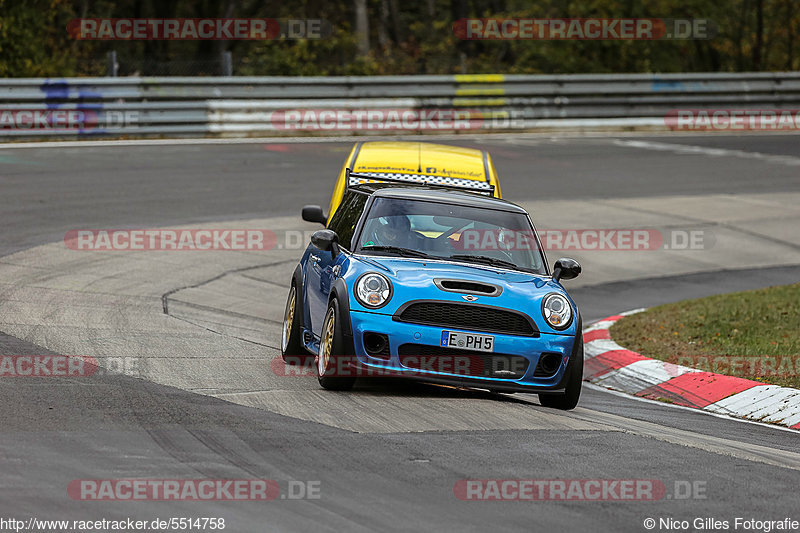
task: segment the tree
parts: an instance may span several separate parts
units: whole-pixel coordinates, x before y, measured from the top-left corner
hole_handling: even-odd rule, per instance
[[[354,0],[356,25],[355,24],[358,47],[357,49],[358,55],[364,57],[368,55],[370,50],[369,39],[369,23],[367,9],[366,0]]]

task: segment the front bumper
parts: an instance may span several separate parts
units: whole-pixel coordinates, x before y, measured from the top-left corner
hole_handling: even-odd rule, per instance
[[[523,356],[528,363],[523,375],[515,378],[491,377],[460,372],[433,370],[404,366],[398,348],[405,344],[438,347],[444,330],[481,334],[483,332],[394,321],[391,315],[359,311],[350,311],[354,357],[351,362],[359,371],[360,375],[403,377],[429,382],[513,392],[560,392],[564,390],[563,381],[570,359],[576,351],[576,336],[540,333],[538,337],[529,337],[491,333],[495,337],[494,353],[497,357],[510,356]],[[364,346],[364,335],[368,332],[387,334],[389,341],[389,355],[382,357],[369,356]],[[545,377],[533,376],[542,353],[560,354],[561,363],[556,372]],[[459,350],[452,350],[455,358],[459,354]]]

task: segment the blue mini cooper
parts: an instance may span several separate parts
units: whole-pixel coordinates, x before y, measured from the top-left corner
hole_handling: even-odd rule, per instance
[[[339,207],[329,221],[319,206],[304,206],[302,219],[327,225],[315,233],[293,275],[285,313],[281,345],[283,358],[289,364],[313,364],[322,388],[348,391],[358,377],[390,376],[502,392],[537,392],[543,406],[572,410],[579,401],[583,370],[583,345],[579,310],[559,281],[576,277],[582,269],[576,261],[566,258],[557,261],[551,273],[528,212],[514,204],[491,196],[491,191],[409,182],[398,179],[348,173],[348,185]]]

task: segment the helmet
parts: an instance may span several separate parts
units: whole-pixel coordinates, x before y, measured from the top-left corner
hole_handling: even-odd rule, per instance
[[[375,235],[379,245],[384,245],[406,247],[411,234],[411,225],[410,221],[406,215],[394,215],[390,216],[382,217],[375,231]],[[387,222],[383,223],[384,219]]]

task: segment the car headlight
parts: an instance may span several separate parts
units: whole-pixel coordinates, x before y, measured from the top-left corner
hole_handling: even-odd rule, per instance
[[[389,280],[383,275],[376,273],[366,273],[357,280],[354,293],[358,301],[366,307],[375,309],[384,306],[391,299],[392,293],[392,286]]]
[[[565,329],[570,325],[572,318],[572,309],[568,301],[563,295],[556,293],[550,293],[543,298],[542,305],[542,311],[545,321],[552,327],[557,330],[561,330]]]

